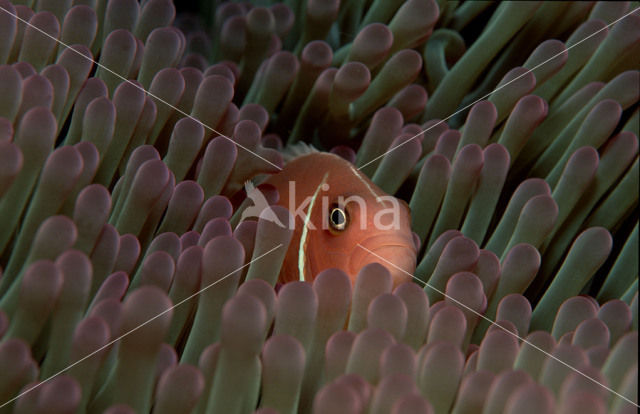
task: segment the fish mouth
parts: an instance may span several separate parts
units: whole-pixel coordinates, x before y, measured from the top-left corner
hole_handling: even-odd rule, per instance
[[[394,287],[411,279],[416,267],[416,249],[412,237],[381,235],[368,238],[357,244],[352,252],[349,264],[349,273],[356,276],[362,267],[370,263],[379,263],[386,267],[389,271],[392,277]]]

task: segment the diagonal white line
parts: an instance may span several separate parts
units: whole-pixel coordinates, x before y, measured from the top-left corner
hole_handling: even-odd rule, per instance
[[[446,298],[452,301],[493,325],[523,342],[570,369],[619,397],[637,407],[640,407],[639,405],[628,398],[612,389],[560,359],[534,344],[500,325],[494,321],[454,298],[448,295],[435,287],[413,275],[358,243],[357,245],[369,253],[411,277],[420,283],[442,295]]]
[[[497,87],[497,88],[460,109],[410,138],[369,161],[357,168],[360,170],[365,167],[413,140],[424,133],[441,124],[456,115],[488,97],[494,93],[527,75],[543,65],[562,55],[567,51],[577,46],[604,30],[609,28],[630,15],[640,10],[640,7],[637,8],[626,14],[609,24],[591,34],[565,49],[565,51],[558,53],[542,62],[501,86]]]
[[[180,305],[200,294],[207,289],[224,280],[233,274],[279,248],[283,245],[282,243],[221,278],[198,291],[150,319],[109,342],[103,346],[4,403],[0,407],[2,408],[87,359],[100,352],[106,348]],[[252,151],[197,119],[146,90],[140,86],[80,52],[4,8],[0,6],[1,10],[20,21],[95,64],[99,67],[142,91],[148,95],[170,107],[182,115],[195,121],[210,131],[219,135],[278,169],[282,169],[258,154]],[[392,266],[422,283],[473,313],[539,351],[626,401],[638,407],[639,405],[617,392],[523,338],[496,323],[490,319],[434,287],[424,282],[368,249],[359,244],[358,246]],[[530,73],[564,53],[563,51],[542,62],[524,73],[476,100],[433,125],[361,166],[357,169],[365,167],[426,132],[472,106],[496,92]],[[567,51],[617,23],[640,9],[639,7],[572,45],[566,49]]]
[[[15,401],[15,400],[37,388],[82,362],[87,359],[93,356],[146,325],[170,311],[197,296],[201,293],[213,286],[229,277],[238,271],[248,266],[254,262],[269,254],[282,246],[282,244],[278,244],[278,245],[238,268],[234,270],[218,280],[208,285],[184,299],[144,322],[128,331],[99,348],[42,381],[30,388],[26,390],[0,405],[0,409]]]
[[[174,110],[180,114],[198,123],[208,130],[226,139],[269,164],[279,170],[282,170],[282,168],[223,134],[211,127],[205,124],[191,115],[174,106],[143,88],[143,87],[117,73],[89,57],[74,49],[70,46],[58,39],[52,36],[41,29],[31,24],[17,15],[0,6],[0,10],[1,10],[25,24],[53,40],[64,47],[90,61],[99,67],[140,90],[146,94],[161,102]]]

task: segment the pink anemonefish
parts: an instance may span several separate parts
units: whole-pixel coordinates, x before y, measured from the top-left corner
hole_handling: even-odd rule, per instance
[[[377,262],[385,266],[391,273],[394,286],[409,280],[416,267],[417,247],[410,226],[410,212],[406,203],[386,194],[348,161],[334,154],[323,152],[313,152],[295,158],[286,164],[282,171],[269,177],[265,182],[275,187],[280,195],[277,204],[290,210],[294,216],[295,228],[279,277],[279,282],[284,283],[297,280],[311,281],[321,271],[328,268],[340,268],[348,274],[353,285],[360,269],[366,264]],[[393,263],[396,267],[392,266],[384,260]]]

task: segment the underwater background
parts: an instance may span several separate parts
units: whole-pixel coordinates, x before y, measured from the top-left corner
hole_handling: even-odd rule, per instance
[[[519,413],[637,413],[638,361],[638,151],[640,80],[640,2],[590,1],[296,0],[247,2],[146,0],[0,0],[0,413]],[[275,285],[291,234],[265,219],[240,221],[247,203],[243,183],[279,171],[286,147],[303,141],[347,159],[386,192],[406,201],[412,210],[412,228],[421,242],[414,281],[393,287],[388,271],[376,264],[363,267],[354,284],[338,269],[323,270],[313,281]],[[278,196],[267,186],[260,186],[271,204]]]

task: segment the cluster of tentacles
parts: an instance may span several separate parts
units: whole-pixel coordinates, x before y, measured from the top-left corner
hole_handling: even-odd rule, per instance
[[[491,2],[427,0],[321,0],[241,3],[209,1],[178,12],[171,0],[0,0],[0,412],[31,413],[468,413],[636,413],[638,369],[638,166],[640,18],[637,2]],[[289,236],[268,220],[241,221],[245,181],[277,172],[283,166],[282,148],[302,140],[348,159],[386,192],[406,200],[412,209],[412,228],[422,242],[414,281],[393,288],[388,269],[376,263],[362,267],[354,286],[340,269],[324,270],[310,283],[294,282],[275,288]],[[271,203],[277,197],[263,187]]]

